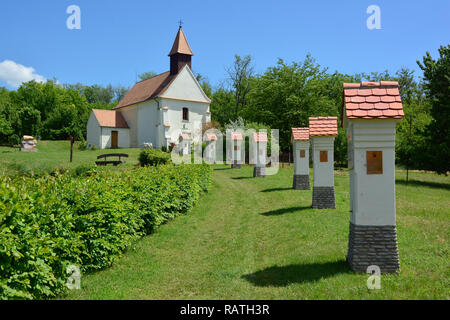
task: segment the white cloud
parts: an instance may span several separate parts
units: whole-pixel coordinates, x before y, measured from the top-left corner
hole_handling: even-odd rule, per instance
[[[45,82],[46,78],[36,73],[35,74],[35,69],[31,67],[26,67],[13,61],[9,60],[5,60],[2,62],[0,62],[0,80],[5,81],[8,85],[12,87],[17,88],[24,82],[28,82],[29,81],[34,80],[38,82]]]

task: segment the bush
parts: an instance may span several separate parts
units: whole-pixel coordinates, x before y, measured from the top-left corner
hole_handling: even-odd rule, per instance
[[[73,175],[77,177],[80,176],[89,176],[96,173],[97,169],[97,166],[95,165],[88,165],[84,164],[77,167],[73,170]]]
[[[16,134],[14,134],[8,137],[8,144],[12,147],[19,145],[21,141],[20,140],[19,136]]]
[[[81,140],[83,141],[80,141],[78,145],[78,149],[82,151],[87,150],[88,146],[88,144],[86,140]]]
[[[138,238],[150,233],[157,227],[181,214],[187,213],[197,202],[202,192],[207,190],[211,174],[210,166],[202,165],[161,166],[122,171],[104,171],[94,172],[87,176],[75,177],[69,174],[60,174],[48,175],[38,178],[16,177],[18,178],[0,177],[0,299],[37,299],[54,297],[64,289],[67,278],[66,267],[72,264],[79,266],[82,272],[101,269],[110,266],[117,257]]]
[[[144,149],[146,150],[142,150],[139,156],[139,162],[141,166],[154,166],[166,164],[170,162],[171,158],[170,154],[158,149]]]

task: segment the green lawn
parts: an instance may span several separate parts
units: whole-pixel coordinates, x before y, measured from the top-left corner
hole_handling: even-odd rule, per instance
[[[398,172],[397,180],[397,218],[401,273],[397,275],[382,276],[381,290],[368,290],[366,285],[367,275],[354,274],[348,267],[345,261],[348,240],[349,212],[348,174],[344,171],[335,171],[337,210],[311,210],[311,191],[292,191],[292,167],[281,169],[277,175],[261,179],[252,179],[252,167],[244,167],[237,171],[224,166],[216,166],[211,190],[193,211],[159,228],[156,233],[141,240],[109,269],[83,276],[81,280],[82,290],[69,292],[61,299],[421,299],[450,299],[449,231],[450,223],[450,178],[427,173],[411,173],[409,186],[404,183],[405,171]]]
[[[107,153],[127,153],[130,157],[125,164],[117,168],[128,168],[138,163],[139,149],[98,150],[93,151],[89,150],[82,151],[77,149],[78,143],[75,143],[74,147],[73,162],[70,163],[70,141],[40,141],[37,147],[39,151],[35,153],[21,152],[16,148],[0,147],[0,174],[14,173],[18,171],[27,172],[45,170],[50,171],[55,168],[75,168],[81,165],[95,165],[96,156]]]

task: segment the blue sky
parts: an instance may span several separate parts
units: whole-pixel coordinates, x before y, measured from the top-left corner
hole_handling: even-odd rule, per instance
[[[345,73],[351,73],[389,70],[393,72],[404,66],[417,70],[417,75],[421,74],[416,63],[428,50],[435,57],[439,46],[450,44],[450,0],[421,1],[391,0],[304,1],[230,0],[225,1],[175,0],[158,1],[148,0],[107,1],[101,0],[42,0],[38,1],[2,0],[0,7],[0,63],[4,63],[0,71],[0,85],[13,89],[11,77],[19,82],[21,77],[50,78],[56,77],[60,83],[108,84],[130,86],[134,84],[137,74],[147,71],[164,72],[170,68],[168,55],[177,31],[179,18],[184,21],[183,29],[195,55],[192,62],[194,71],[206,76],[213,85],[217,85],[226,77],[225,68],[232,63],[234,54],[252,54],[256,71],[262,73],[267,67],[275,65],[279,57],[287,61],[302,61],[308,52],[323,66]],[[66,28],[67,7],[74,4],[81,8],[81,30],[70,30]],[[374,4],[381,8],[381,30],[369,30],[366,25],[367,7]]]

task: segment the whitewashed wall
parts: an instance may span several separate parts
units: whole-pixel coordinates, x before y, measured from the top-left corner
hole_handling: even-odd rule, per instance
[[[396,120],[381,119],[377,120],[362,120],[357,119],[348,121],[349,125],[347,129],[347,133],[349,141],[349,158],[350,180],[351,208],[351,222],[357,225],[368,225],[372,226],[395,225],[396,215],[395,192],[395,146]],[[382,156],[383,174],[367,174],[366,151],[382,151]]]
[[[140,147],[138,144],[138,114],[139,106],[127,106],[129,107],[120,108],[119,110],[127,123],[129,127],[129,133],[130,139],[129,143],[130,147]]]
[[[313,160],[313,178],[315,187],[334,187],[334,137],[311,137],[312,144]],[[320,162],[320,151],[328,151],[328,162]]]
[[[139,103],[138,108],[138,116],[137,120],[138,124],[138,134],[137,145],[133,147],[140,147],[144,143],[149,142],[153,144],[153,146],[158,147],[158,127],[160,123],[159,116],[158,103],[154,100]]]
[[[310,142],[308,141],[295,141],[293,142],[294,148],[294,174],[297,175],[309,175],[309,156]],[[305,150],[305,156],[304,158],[300,158],[300,150]]]
[[[121,148],[129,148],[130,144],[129,129],[123,128],[117,128],[101,127],[101,144],[100,148],[102,149],[106,149],[111,148],[111,131],[118,131],[118,147]]]
[[[87,141],[88,145],[94,145],[98,148],[102,147],[101,146],[101,129],[97,120],[93,112],[91,110],[91,114],[87,124]]]

